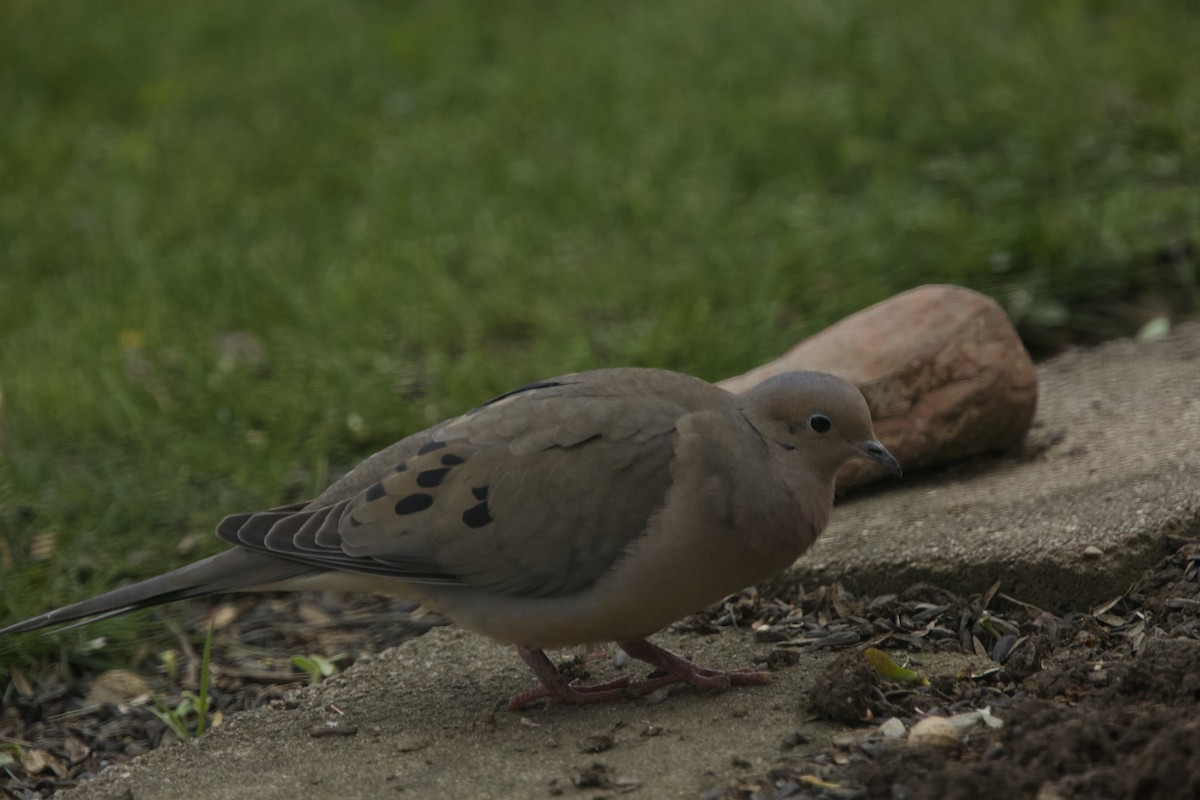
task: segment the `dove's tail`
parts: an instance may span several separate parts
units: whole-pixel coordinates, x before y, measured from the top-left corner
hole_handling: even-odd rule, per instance
[[[69,621],[85,619],[90,621],[179,600],[213,594],[247,590],[317,571],[313,567],[239,548],[229,550],[178,569],[98,596],[53,610],[0,629],[0,635],[24,632]]]

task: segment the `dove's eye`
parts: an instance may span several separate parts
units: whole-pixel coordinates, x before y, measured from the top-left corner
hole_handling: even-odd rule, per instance
[[[808,426],[814,431],[822,434],[828,432],[832,427],[832,421],[824,414],[817,413],[810,416],[808,420]]]

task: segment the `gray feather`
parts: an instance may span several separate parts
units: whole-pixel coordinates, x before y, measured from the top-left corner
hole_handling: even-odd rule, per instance
[[[223,552],[173,571],[76,603],[62,607],[0,629],[0,635],[24,632],[69,621],[113,615],[193,597],[242,590],[316,571],[310,566],[244,549],[237,549]]]

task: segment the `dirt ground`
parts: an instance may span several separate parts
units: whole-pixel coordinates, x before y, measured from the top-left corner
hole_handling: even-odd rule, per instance
[[[1016,642],[1000,670],[964,689],[962,681],[955,682],[950,693],[959,707],[988,705],[1007,724],[999,730],[978,728],[947,749],[898,747],[859,751],[835,778],[841,784],[864,788],[870,798],[975,798],[982,797],[1091,798],[1200,798],[1200,593],[1196,579],[1200,563],[1200,544],[1188,543],[1146,577],[1126,597],[1110,607],[1061,618],[1028,609]],[[844,688],[869,706],[877,682],[865,679]]]

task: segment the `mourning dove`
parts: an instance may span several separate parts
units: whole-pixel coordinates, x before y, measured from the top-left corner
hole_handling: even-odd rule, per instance
[[[628,368],[576,373],[524,386],[376,452],[311,502],[224,518],[216,533],[235,547],[172,572],[13,624],[0,633],[15,633],[83,617],[108,616],[175,600],[223,592],[322,589],[368,591],[403,596],[438,611],[461,626],[516,647],[542,684],[509,700],[513,710],[541,697],[572,703],[598,702],[679,682],[713,688],[770,682],[765,672],[706,670],[645,640],[650,633],[787,567],[816,540],[831,512],[835,473],[846,460],[862,456],[899,475],[895,458],[874,437],[866,401],[851,383],[826,373],[794,372],[778,375],[737,396],[695,377],[661,370]],[[632,688],[626,679],[592,687],[564,681],[542,649],[608,641],[662,673]]]

